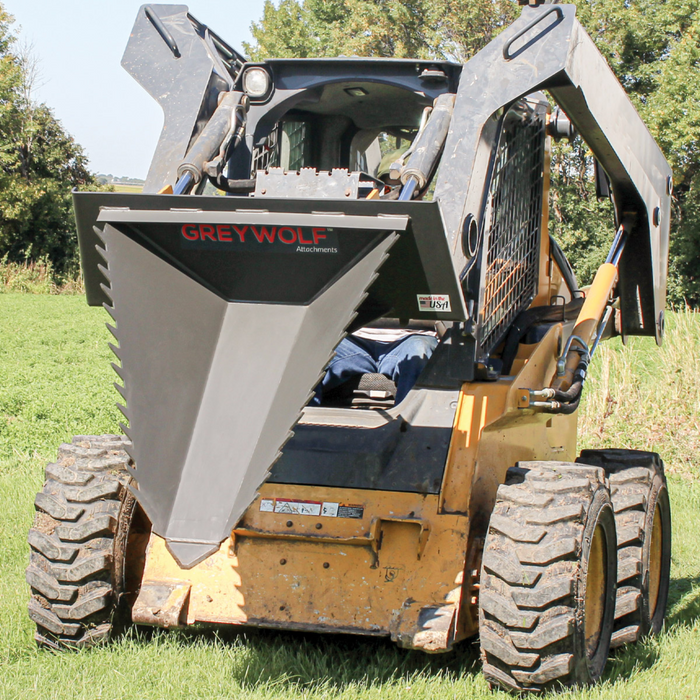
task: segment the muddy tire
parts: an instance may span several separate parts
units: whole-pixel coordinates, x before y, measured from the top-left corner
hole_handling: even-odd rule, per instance
[[[671,513],[663,463],[657,453],[632,450],[612,449],[608,450],[583,450],[577,462],[603,467],[608,476],[615,515],[618,540],[618,586],[612,647],[618,647],[638,640],[649,634],[656,634],[662,629],[666,611],[669,590],[671,554]]]
[[[76,436],[72,443],[60,445],[57,462],[46,466],[46,481],[35,502],[36,516],[28,537],[30,548],[30,561],[25,577],[31,588],[29,616],[38,626],[35,637],[39,645],[54,648],[91,646],[108,638],[119,623],[117,612],[124,587],[124,559],[130,527],[136,508],[136,501],[126,488],[130,478],[127,467],[131,460],[123,448],[129,444],[122,436]]]
[[[499,487],[484,546],[479,595],[479,624],[483,672],[490,685],[516,692],[542,690],[557,686],[586,685],[596,682],[602,675],[607,659],[613,626],[617,559],[614,514],[603,469],[578,464],[551,462],[521,462],[508,472],[505,484]]]

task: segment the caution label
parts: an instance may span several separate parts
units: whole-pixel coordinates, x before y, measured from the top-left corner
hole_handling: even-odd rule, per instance
[[[364,506],[353,504],[344,504],[336,502],[327,502],[305,501],[274,498],[276,499],[260,499],[260,512],[271,512],[283,514],[317,516],[343,518],[362,519],[364,512]]]
[[[319,516],[321,512],[322,503],[311,501],[301,501],[286,499],[277,499],[273,500],[263,499],[260,510],[264,510],[285,514]]]
[[[349,518],[360,519],[363,517],[364,511],[364,507],[360,505],[345,504],[330,502],[324,502],[321,515],[327,517]]]

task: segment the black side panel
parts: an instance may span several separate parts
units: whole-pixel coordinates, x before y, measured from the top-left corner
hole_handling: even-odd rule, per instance
[[[425,493],[439,493],[451,435],[450,427],[427,427],[413,426],[399,419],[380,428],[371,429],[310,425],[298,425],[293,436],[283,449],[282,455],[272,469],[268,482]]]

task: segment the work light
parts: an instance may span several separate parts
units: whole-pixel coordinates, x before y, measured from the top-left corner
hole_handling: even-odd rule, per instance
[[[271,82],[268,72],[262,68],[258,67],[252,67],[245,71],[243,78],[243,87],[246,94],[253,99],[259,99],[265,97],[269,91]]]

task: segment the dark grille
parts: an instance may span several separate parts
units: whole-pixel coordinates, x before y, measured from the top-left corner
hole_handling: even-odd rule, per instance
[[[278,142],[279,134],[279,122],[271,131],[263,144],[255,147],[252,154],[251,167],[251,176],[255,177],[256,172],[259,170],[265,171],[272,167],[278,166],[279,156]]]
[[[307,138],[308,138],[306,122],[300,121],[285,121],[282,127],[283,136],[281,150],[281,165],[290,171],[296,171],[306,166],[306,162],[308,158],[308,153]]]
[[[531,112],[525,113],[513,110],[508,114],[497,153],[486,218],[486,235],[487,253],[480,344],[483,353],[489,354],[500,341],[515,316],[530,304],[535,295],[538,278],[539,244],[542,210],[543,171],[545,132],[544,116]]]

